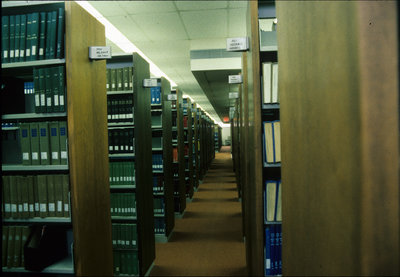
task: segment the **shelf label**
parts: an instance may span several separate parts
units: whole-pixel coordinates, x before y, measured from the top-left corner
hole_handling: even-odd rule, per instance
[[[170,94],[167,96],[169,101],[172,101],[177,100],[177,95],[175,94]]]
[[[229,75],[229,84],[239,84],[243,83],[243,80],[242,75]]]
[[[158,85],[158,79],[156,78],[152,78],[148,79],[143,79],[143,87],[146,88],[157,87]]]
[[[96,60],[112,59],[111,58],[111,47],[109,46],[90,46],[89,49],[89,59]]]
[[[249,42],[248,37],[242,37],[238,38],[227,38],[226,49],[226,51],[245,51],[249,49]]]
[[[234,99],[239,98],[239,93],[237,92],[229,92],[229,99]]]

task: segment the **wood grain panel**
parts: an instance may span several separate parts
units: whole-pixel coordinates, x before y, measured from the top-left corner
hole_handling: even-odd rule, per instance
[[[137,53],[133,53],[133,76],[135,115],[135,153],[136,161],[135,165],[136,187],[136,199],[138,222],[137,231],[138,229],[138,241],[140,265],[140,275],[144,275],[155,259],[154,213],[153,197],[152,182],[152,147],[150,139],[152,135],[151,126],[151,108],[150,89],[142,86],[143,79],[150,78],[149,64]]]
[[[175,224],[174,205],[174,195],[173,177],[172,168],[173,164],[172,151],[172,122],[171,101],[168,100],[168,96],[171,91],[171,86],[168,80],[163,77],[161,79],[162,102],[163,110],[162,116],[163,136],[163,148],[164,170],[164,194],[165,204],[166,226],[166,232],[167,238],[173,229]]]
[[[279,26],[278,33],[279,87],[281,109],[283,208],[283,275],[399,275],[399,250],[398,109],[398,93],[397,36],[397,19],[394,2],[328,2],[277,2]]]
[[[180,203],[180,214],[186,209],[186,188],[185,179],[184,146],[184,141],[183,118],[183,104],[182,93],[180,89],[176,89],[177,99],[177,118],[178,140],[178,150],[179,172],[179,185],[180,191],[179,195]]]
[[[74,2],[65,2],[66,45],[66,68],[69,154],[72,221],[73,227],[75,271],[77,276],[109,276],[113,274],[109,189],[107,117],[106,82],[106,66],[105,61],[88,61],[88,47],[95,45],[105,45],[105,31],[104,26]],[[85,32],[82,31],[82,24],[85,24]]]

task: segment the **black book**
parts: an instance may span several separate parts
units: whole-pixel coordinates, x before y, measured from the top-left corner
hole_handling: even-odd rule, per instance
[[[17,62],[19,61],[20,53],[20,41],[21,23],[21,15],[16,15],[15,18],[15,24],[14,47],[14,58],[15,62]]]

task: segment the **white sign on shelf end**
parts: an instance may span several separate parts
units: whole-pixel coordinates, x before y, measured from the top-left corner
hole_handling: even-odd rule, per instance
[[[237,38],[227,38],[226,49],[226,51],[247,51],[249,48],[249,41],[248,37],[241,37]]]
[[[94,60],[98,60],[111,59],[112,54],[111,51],[111,47],[109,46],[90,46],[89,49],[89,59]]]
[[[151,78],[147,79],[143,79],[143,87],[146,88],[157,87],[158,85],[158,79],[156,78]]]
[[[229,99],[235,99],[239,98],[239,93],[237,92],[229,92]]]
[[[229,75],[229,84],[239,84],[243,83],[243,80],[242,75],[238,74],[240,75]]]

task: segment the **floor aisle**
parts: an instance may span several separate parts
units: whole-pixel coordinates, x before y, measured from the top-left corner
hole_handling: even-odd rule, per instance
[[[245,276],[245,249],[242,236],[241,205],[237,198],[237,193],[230,151],[228,152],[216,153],[216,157],[198,190],[194,195],[192,203],[187,203],[186,211],[183,219],[176,219],[174,231],[170,241],[165,244],[157,243],[155,264],[150,276]]]

